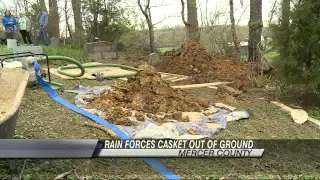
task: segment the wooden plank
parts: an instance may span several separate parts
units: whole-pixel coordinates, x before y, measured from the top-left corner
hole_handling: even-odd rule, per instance
[[[211,86],[216,86],[221,85],[230,84],[230,82],[213,82],[215,83],[210,83],[196,84],[186,85],[176,86],[172,86],[172,88],[179,89],[186,89],[199,88]]]
[[[215,86],[208,86],[207,88],[213,89],[217,90],[219,88]]]
[[[289,112],[291,112],[293,109],[288,106],[285,105],[281,103],[274,101],[272,101],[270,102],[278,106],[283,110]]]
[[[320,129],[320,121],[309,116],[308,119],[309,121],[319,126]]]
[[[176,82],[190,79],[191,78],[178,78],[180,79],[168,80],[172,82]]]

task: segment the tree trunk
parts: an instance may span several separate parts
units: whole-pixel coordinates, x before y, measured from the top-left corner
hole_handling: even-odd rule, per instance
[[[72,39],[73,37],[72,32],[73,32],[71,27],[69,23],[67,21],[67,26],[70,38]]]
[[[147,20],[149,32],[150,44],[150,49],[151,53],[157,52],[156,51],[155,42],[154,27],[153,22],[152,24],[151,10],[152,9],[148,8],[148,12],[149,16],[148,14],[149,19]]]
[[[94,12],[93,17],[93,29],[92,29],[94,37],[98,37],[98,17],[99,13],[97,12],[99,12],[99,8],[98,3],[97,1],[93,0],[93,6],[96,11]]]
[[[137,1],[137,2],[140,9],[142,13],[145,17],[148,26],[149,36],[149,42],[150,52],[152,53],[156,52],[155,41],[154,28],[154,24],[153,26],[152,20],[150,6],[150,0],[147,0],[147,5],[143,8],[140,0]]]
[[[248,61],[261,62],[261,52],[262,48],[261,41],[261,37],[263,25],[262,18],[262,0],[250,0],[250,11],[249,30],[249,54]]]
[[[146,23],[148,24],[149,36],[150,41],[149,44],[150,48],[150,52],[152,53],[156,52],[155,42],[154,27],[151,21]]]
[[[27,0],[23,0],[24,6],[25,11],[26,15],[29,15],[28,5],[28,1]]]
[[[69,1],[65,0],[64,12],[66,24],[65,29],[65,41],[64,41],[66,44],[66,40],[68,36],[68,2]]]
[[[196,0],[187,0],[187,12],[188,12],[187,16],[188,20],[187,33],[188,40],[190,40],[196,42],[200,42],[200,34],[198,25],[197,10],[197,4]]]
[[[81,4],[81,0],[72,0],[72,5],[74,17],[75,31],[75,36],[74,38],[75,42],[81,46],[82,46],[83,42],[83,30],[82,21]]]
[[[60,19],[58,9],[58,7],[57,0],[49,0],[49,8],[50,12],[49,17],[49,30],[48,28],[49,37],[53,37],[60,38],[60,27],[59,29]]]
[[[46,6],[45,1],[43,0],[39,0],[40,7],[46,11],[47,12],[48,12]],[[49,2],[50,2],[50,1],[49,0]]]
[[[286,45],[283,47],[283,51],[279,53],[281,54],[280,55],[281,59],[287,57],[287,47],[289,36],[288,38],[289,32],[289,26],[290,8],[290,0],[282,0],[282,15],[281,28],[284,36],[283,37]]]
[[[240,45],[236,32],[235,24],[234,13],[234,5],[233,0],[229,0],[230,12],[231,28],[232,35],[235,48],[235,54],[238,60],[239,58],[240,60]]]

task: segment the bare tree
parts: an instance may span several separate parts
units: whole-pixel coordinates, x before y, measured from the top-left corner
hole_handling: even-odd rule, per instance
[[[189,24],[186,20],[185,17],[185,5],[184,0],[181,0],[182,9],[181,14],[182,20],[185,25],[185,26],[189,26]]]
[[[65,22],[66,23],[65,30],[65,40],[67,39],[68,35],[69,32],[69,37],[72,38],[72,32],[69,22],[69,11],[68,4],[68,0],[65,0],[65,6],[63,10],[64,10]]]
[[[235,54],[238,59],[240,59],[240,45],[236,31],[235,23],[234,12],[234,4],[233,0],[229,0],[230,14],[231,27],[231,31],[233,39],[235,50]]]
[[[261,44],[261,38],[263,25],[262,18],[262,1],[260,0],[250,0],[250,11],[249,30],[249,52],[248,61],[261,62],[261,54],[260,49],[262,49]]]
[[[145,5],[142,5],[141,0],[137,0],[137,3],[140,9],[146,20],[148,26],[149,34],[149,44],[151,53],[156,52],[155,42],[154,27],[153,23],[152,22],[151,9],[150,4],[150,0],[146,0],[146,1]]]
[[[284,33],[284,37],[283,37],[285,41],[285,44],[288,44],[288,37],[289,31],[288,33],[289,26],[290,10],[290,0],[282,0],[282,10],[281,21],[281,27]],[[287,49],[285,45],[284,50],[281,54],[280,52],[280,57],[283,58],[287,56]]]
[[[100,7],[100,0],[94,0],[90,3],[92,3],[92,7],[94,11],[93,12],[93,27],[92,32],[95,37],[98,37],[98,28],[99,22],[98,22]]]
[[[82,45],[83,41],[83,29],[81,7],[81,0],[72,0],[72,5],[74,17],[75,31],[75,41],[80,45]]]
[[[267,26],[270,28],[272,24],[273,19],[276,12],[277,4],[278,0],[274,0],[273,5],[272,3],[272,8],[269,14],[269,18]],[[274,49],[272,48],[267,49],[269,48],[267,47],[269,42],[268,40],[268,36],[266,35],[265,35],[266,37],[264,38],[263,53],[264,54],[271,52]],[[266,32],[267,34],[269,30],[270,32],[270,29],[269,28]]]
[[[14,12],[17,16],[18,14],[18,9],[20,6],[19,7],[19,2],[17,0],[13,0],[13,3],[15,8],[15,12]]]
[[[28,1],[29,0],[23,0],[24,8],[26,14],[29,14]]]
[[[196,42],[200,42],[200,32],[198,23],[197,10],[197,1],[195,0],[187,0],[187,21],[185,19],[184,13],[185,5],[184,0],[181,0],[182,8],[181,14],[182,16],[183,23],[184,23],[187,30],[187,34],[188,40],[190,40]]]
[[[58,9],[58,5],[57,0],[49,0],[49,11],[50,9],[49,18],[49,32],[50,36],[59,38],[60,36],[60,30],[59,26],[60,22],[60,18]]]

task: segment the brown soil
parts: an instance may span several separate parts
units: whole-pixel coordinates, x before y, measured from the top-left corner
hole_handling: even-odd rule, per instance
[[[126,65],[128,66],[137,67],[142,64],[146,62],[147,58],[146,60],[146,57],[132,57],[128,58],[125,58],[120,60],[120,64]]]
[[[12,107],[14,102],[16,93],[18,89],[18,87],[17,83],[19,82],[19,78],[21,78],[21,76],[18,76],[17,72],[15,71],[11,71],[0,69],[0,113],[0,118],[4,116],[5,113],[9,111]]]
[[[168,82],[161,79],[161,75],[157,73],[153,67],[146,64],[143,64],[138,67],[139,71],[135,77],[129,79],[127,83],[120,86],[116,87],[111,91],[107,91],[102,93],[96,97],[88,104],[88,108],[95,108],[103,111],[106,113],[106,117],[111,123],[125,125],[130,125],[130,121],[126,119],[130,115],[132,110],[136,110],[137,120],[143,120],[144,115],[146,115],[154,120],[158,122],[163,122],[163,117],[158,117],[157,115],[166,113],[169,116],[181,121],[188,121],[182,117],[181,112],[200,111],[205,108],[208,107],[209,103],[196,100],[186,92],[181,90],[171,88]]]
[[[205,83],[217,81],[229,81],[234,82],[232,86],[239,89],[243,89],[245,86],[249,85],[249,76],[251,72],[249,65],[241,62],[234,57],[223,56],[215,57],[209,55],[206,51],[204,47],[197,43],[186,41],[180,49],[165,53],[163,57],[165,60],[155,65],[158,71],[192,76],[194,80],[194,83]]]

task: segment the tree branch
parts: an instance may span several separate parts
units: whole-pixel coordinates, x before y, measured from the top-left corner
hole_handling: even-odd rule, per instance
[[[164,17],[164,19],[162,19],[162,20],[158,22],[153,24],[154,26],[157,25],[170,18],[176,17],[180,17],[178,16],[167,16],[169,17]]]
[[[146,18],[149,18],[147,11],[147,8],[144,9],[141,4],[141,0],[137,0],[138,5],[141,11]],[[150,0],[147,1],[150,2]],[[147,7],[147,6],[146,5],[146,7]]]
[[[190,26],[190,24],[186,21],[184,12],[185,8],[185,5],[184,0],[181,0],[182,10],[181,12],[182,20],[185,26]]]
[[[248,7],[250,7],[250,3],[249,5],[247,5],[242,13],[239,18],[237,22],[238,25],[239,23],[240,22],[242,17],[247,10]]]
[[[150,0],[147,0],[147,5],[145,7],[145,12],[147,12],[150,6]]]

